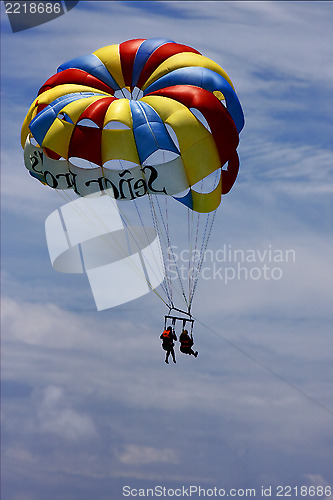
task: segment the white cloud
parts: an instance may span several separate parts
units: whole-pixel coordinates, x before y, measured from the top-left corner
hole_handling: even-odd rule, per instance
[[[78,412],[69,407],[66,401],[66,397],[62,388],[55,386],[48,386],[42,391],[41,400],[37,408],[36,431],[38,432],[56,435],[60,440],[82,442],[88,440],[95,439],[98,435],[96,428],[94,424],[89,416]]]
[[[91,342],[92,334],[89,335],[88,325],[81,322],[78,316],[62,310],[58,307],[52,304],[43,304],[24,302],[20,302],[4,297],[3,300],[3,329],[5,338],[34,346],[41,346],[66,350],[78,345],[82,346],[84,342]]]
[[[142,446],[127,444],[124,450],[120,452],[119,461],[127,465],[141,465],[158,464],[169,463],[174,464],[178,463],[177,455],[174,450],[167,448],[159,449],[147,446]]]

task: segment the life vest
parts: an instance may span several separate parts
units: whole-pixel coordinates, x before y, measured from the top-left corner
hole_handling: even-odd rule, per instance
[[[164,330],[162,334],[163,338],[163,340],[171,340],[171,336],[172,332],[168,330]]]

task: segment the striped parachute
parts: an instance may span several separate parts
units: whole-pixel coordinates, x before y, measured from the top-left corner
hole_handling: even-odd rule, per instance
[[[166,243],[167,249],[166,260],[170,253],[171,240],[169,230],[172,225],[168,218],[172,207],[172,198],[184,205],[175,211],[178,230],[181,213],[186,213],[183,233],[187,232],[189,248],[199,250],[199,256],[196,260],[195,271],[191,270],[186,291],[178,269],[175,273],[188,311],[191,305],[204,250],[207,244],[215,212],[221,201],[221,196],[229,192],[237,177],[239,166],[237,148],[244,121],[242,109],[230,78],[218,64],[202,55],[196,49],[165,39],[136,39],[98,49],[92,54],[76,58],[65,63],[41,87],[24,120],[21,137],[25,164],[31,175],[46,185],[57,190],[72,190],[81,197],[107,193],[120,204],[129,200],[137,213],[143,200],[147,200],[154,226]],[[169,306],[173,305],[171,278],[166,278],[165,287]],[[199,220],[202,226],[202,234],[198,233]],[[144,223],[143,216],[139,215],[139,220]]]

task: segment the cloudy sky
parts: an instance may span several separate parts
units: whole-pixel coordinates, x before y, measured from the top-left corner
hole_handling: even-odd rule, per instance
[[[165,487],[170,496],[192,486],[192,498],[199,498],[193,487],[200,487],[207,493],[251,489],[272,488],[272,498],[277,496],[279,486],[296,488],[315,486],[318,496],[330,496],[333,485],[332,250],[333,195],[332,102],[333,2],[315,2],[81,1],[70,12],[46,24],[13,34],[1,1],[1,52],[2,288],[2,484],[4,500],[120,500],[129,491],[125,486],[145,493],[147,488]],[[231,77],[247,118],[238,149],[242,165],[237,183],[219,208],[208,248],[215,259],[204,263],[207,278],[198,283],[193,309],[198,359],[179,355],[177,365],[165,365],[159,339],[166,309],[153,293],[121,306],[97,313],[86,276],[55,273],[50,263],[43,224],[50,213],[64,204],[64,199],[29,176],[24,166],[20,138],[21,125],[38,88],[65,61],[132,38],[164,37],[192,46],[221,65]],[[221,258],[227,250],[240,250],[255,257],[240,272],[238,260]],[[231,277],[226,281],[226,266]]]

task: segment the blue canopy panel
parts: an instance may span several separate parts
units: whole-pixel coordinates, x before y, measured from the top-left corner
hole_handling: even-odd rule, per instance
[[[59,112],[69,103],[83,98],[102,94],[90,92],[79,92],[77,93],[72,93],[64,95],[59,97],[53,101],[41,111],[36,115],[30,123],[29,128],[32,134],[38,143],[42,145],[44,138],[50,127],[56,118]]]
[[[148,59],[155,50],[161,46],[167,43],[176,43],[171,40],[160,38],[149,39],[144,41],[140,46],[136,54],[133,67],[132,80],[132,87],[134,88],[137,84],[140,74],[146,63]]]
[[[173,198],[178,201],[180,202],[192,210],[193,208],[193,204],[192,193],[190,189],[189,192],[184,196],[179,198],[174,196]]]
[[[181,154],[172,140],[162,120],[155,110],[150,106],[147,103],[131,100],[130,105],[133,123],[133,131],[136,144],[141,165],[152,153],[160,149],[173,152],[177,154]]]
[[[45,178],[44,174],[45,173],[41,174],[35,172],[29,171],[29,174],[33,177],[37,179],[44,184],[45,184]]]
[[[64,63],[58,67],[57,72],[60,72],[69,69],[74,68],[83,70],[97,78],[104,83],[114,90],[120,90],[119,86],[115,79],[114,79],[100,59],[94,54],[90,54],[88,55],[82,56],[71,60]]]
[[[211,92],[219,91],[225,96],[227,109],[233,119],[239,134],[244,125],[244,115],[237,95],[229,83],[219,74],[207,68],[192,66],[194,67],[186,67],[177,69],[163,76],[148,86],[144,92],[144,96],[160,89],[177,85],[192,85],[202,88]]]

